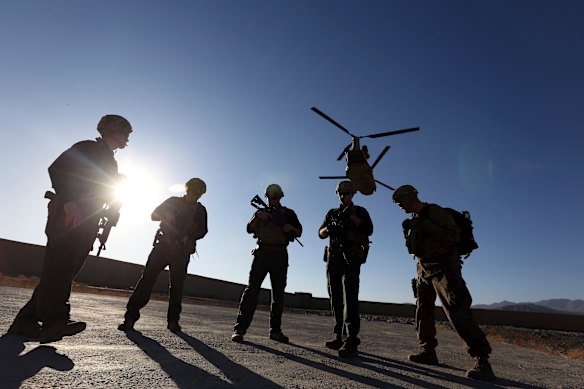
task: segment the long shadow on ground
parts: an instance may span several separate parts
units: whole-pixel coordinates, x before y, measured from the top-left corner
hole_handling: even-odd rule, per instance
[[[3,335],[0,339],[0,376],[3,377],[3,389],[15,389],[20,387],[25,380],[34,376],[42,369],[46,367],[61,371],[67,371],[73,369],[74,363],[68,356],[57,353],[55,347],[42,345],[22,355],[20,355],[25,349],[24,338],[11,335]]]
[[[224,373],[229,380],[234,382],[234,386],[238,386],[248,388],[280,388],[282,387],[245,367],[234,362],[223,354],[205,344],[201,341],[183,332],[174,333],[187,343],[197,352]]]
[[[327,373],[337,375],[364,385],[369,385],[374,387],[395,388],[399,388],[399,386],[392,385],[374,378],[367,377],[330,366],[296,355],[291,354],[263,345],[246,341],[245,343],[258,349],[286,358],[290,360]],[[290,345],[305,349],[309,351],[314,351],[294,344],[290,344]],[[328,354],[324,354],[328,357],[332,357]],[[441,388],[443,387],[437,386],[433,388]]]
[[[129,331],[125,335],[154,361],[159,364],[164,371],[175,383],[180,389],[197,388],[219,388],[248,387],[279,388],[276,384],[231,361],[227,357],[192,337],[181,332],[175,334],[185,340],[190,346],[223,372],[233,383],[227,382],[222,379],[176,357],[154,339],[148,337],[137,331]],[[238,383],[244,381],[245,385]]]
[[[386,368],[379,370],[388,372],[392,369],[406,370],[420,374],[424,374],[472,388],[504,388],[511,387],[521,389],[544,389],[544,387],[523,384],[510,380],[499,378],[492,382],[486,382],[473,380],[465,377],[450,374],[438,371],[429,366],[406,362],[399,361],[384,357],[364,352],[359,352],[359,358],[353,361],[346,362],[360,366],[361,363],[370,364],[379,364]],[[463,369],[456,368],[441,364],[442,367],[446,367],[463,372]],[[379,367],[374,368],[378,372]]]

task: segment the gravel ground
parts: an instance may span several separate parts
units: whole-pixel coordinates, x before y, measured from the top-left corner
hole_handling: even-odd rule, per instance
[[[572,332],[530,329],[507,326],[480,325],[490,339],[499,341],[503,343],[511,344],[573,359],[584,360],[584,332]],[[8,286],[28,288],[34,288],[38,281],[37,277],[11,277],[0,274],[0,286]],[[79,292],[114,296],[129,297],[129,291],[90,287],[84,285],[74,284],[73,290]],[[379,321],[411,325],[415,324],[414,319],[379,315],[364,315],[360,317],[366,321]],[[190,299],[184,298],[185,303],[231,307],[237,307],[236,303],[199,299]],[[331,316],[330,312],[295,310],[288,310],[292,312],[324,316]],[[441,323],[436,324],[443,329],[454,331],[448,322]],[[153,299],[165,301],[167,296],[153,295]],[[266,310],[268,307],[258,307],[259,310]]]
[[[584,360],[584,332],[572,332],[523,328],[508,326],[481,325],[481,327],[487,335],[489,339],[545,352],[552,354],[574,359]],[[361,315],[362,320],[375,321],[383,321],[389,323],[398,323],[415,325],[415,319],[376,315]],[[437,325],[446,330],[455,331],[448,322],[441,322]]]
[[[243,344],[232,343],[230,338],[237,307],[185,304],[181,321],[184,331],[174,334],[166,329],[166,302],[150,301],[136,327],[138,331],[126,334],[115,329],[122,318],[127,297],[74,293],[71,299],[73,318],[88,322],[87,330],[76,336],[48,345],[40,345],[11,336],[0,336],[0,388],[37,387],[70,388],[214,388],[230,387],[251,388],[569,388],[583,388],[584,384],[581,374],[584,369],[584,362],[492,340],[493,352],[491,361],[498,378],[494,383],[477,382],[464,377],[464,371],[473,365],[456,335],[448,328],[440,326],[438,332],[440,366],[424,366],[407,361],[405,356],[417,347],[412,323],[398,318],[372,317],[362,321],[360,356],[355,359],[342,359],[322,344],[331,337],[332,319],[324,315],[301,312],[286,312],[284,316],[284,332],[292,339],[290,344],[277,343],[268,338],[268,312],[258,310]],[[4,333],[18,310],[30,296],[30,289],[0,287],[0,333]]]

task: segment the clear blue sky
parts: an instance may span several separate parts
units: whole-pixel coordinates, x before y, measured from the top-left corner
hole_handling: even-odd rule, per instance
[[[366,141],[374,158],[386,144],[393,147],[376,168],[376,178],[395,187],[408,182],[418,187],[422,200],[471,211],[479,247],[462,269],[476,303],[534,301],[551,298],[582,298],[584,208],[578,204],[584,196],[584,2],[578,1],[211,1],[3,1],[0,5],[0,96],[2,215],[0,237],[35,244],[45,244],[46,201],[42,194],[51,187],[46,167],[76,141],[97,137],[96,125],[102,114],[115,113],[127,117],[135,128],[128,147],[117,154],[120,170],[143,190],[127,203],[103,256],[145,264],[157,225],[148,218],[154,206],[172,194],[169,188],[197,175],[208,183],[208,192],[202,199],[209,212],[209,234],[199,244],[199,255],[189,264],[189,273],[246,284],[254,241],[244,228],[253,212],[249,200],[272,182],[280,183],[285,193],[283,203],[296,211],[304,227],[304,248],[291,244],[287,291],[327,296],[322,250],[325,243],[317,237],[317,230],[327,210],[339,204],[334,192],[336,182],[318,180],[319,175],[343,174],[344,164],[334,160],[350,138],[309,110],[315,105],[358,135],[421,126],[420,132]],[[373,196],[356,195],[355,202],[369,209],[375,226],[370,256],[361,273],[361,299],[396,303],[413,302],[409,281],[415,274],[415,264],[404,247],[400,224],[406,215],[391,202],[391,192],[380,187]]]

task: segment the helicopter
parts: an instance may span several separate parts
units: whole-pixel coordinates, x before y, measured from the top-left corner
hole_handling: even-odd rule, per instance
[[[345,176],[320,176],[319,179],[349,179],[355,186],[356,190],[364,195],[371,195],[376,189],[376,183],[385,187],[391,190],[395,190],[394,188],[375,179],[373,175],[373,170],[390,148],[390,146],[385,146],[383,150],[371,165],[367,161],[370,157],[368,149],[366,145],[361,146],[360,139],[365,138],[376,138],[416,131],[421,129],[418,127],[367,135],[358,136],[351,133],[344,127],[314,106],[310,109],[352,137],[352,142],[344,148],[342,152],[337,159],[339,162],[345,155],[347,163]]]

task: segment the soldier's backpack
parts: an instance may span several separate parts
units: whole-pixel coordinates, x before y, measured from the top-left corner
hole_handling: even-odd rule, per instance
[[[460,229],[460,240],[457,245],[457,249],[459,254],[464,257],[464,259],[468,258],[473,250],[477,249],[478,245],[474,238],[472,221],[470,215],[469,211],[464,211],[460,212],[451,208],[443,208],[449,211],[455,222]]]

